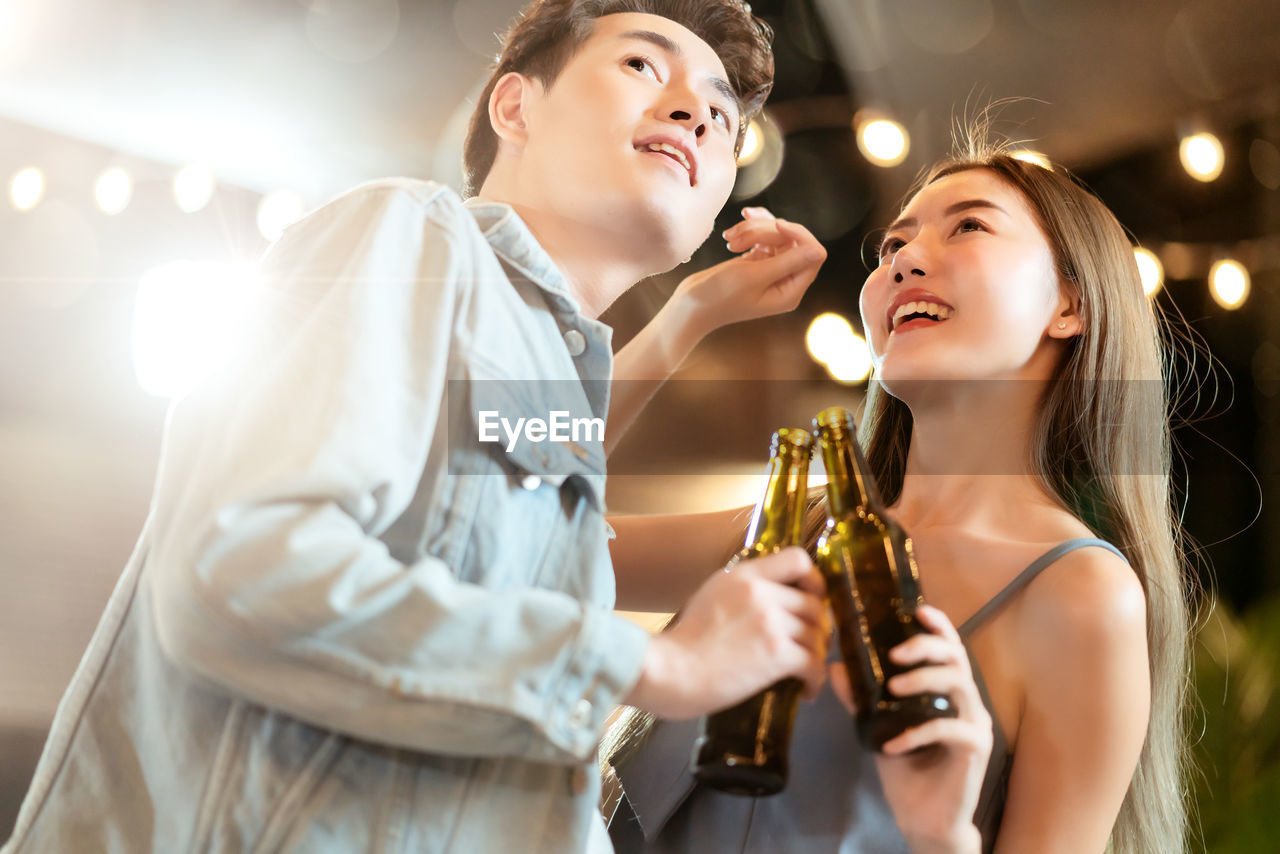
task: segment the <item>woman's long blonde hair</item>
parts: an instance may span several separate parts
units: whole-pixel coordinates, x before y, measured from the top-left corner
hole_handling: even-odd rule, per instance
[[[1189,588],[1184,572],[1182,533],[1173,509],[1166,325],[1143,291],[1131,245],[1121,225],[1106,206],[1065,172],[1025,162],[1000,151],[975,146],[938,164],[919,182],[922,187],[955,172],[985,168],[1021,192],[1037,216],[1052,249],[1059,277],[1077,292],[1083,324],[1044,395],[1033,443],[1032,470],[1049,493],[1097,534],[1123,551],[1146,593],[1151,706],[1147,735],[1135,773],[1112,832],[1109,849],[1117,854],[1179,854],[1187,849],[1187,755],[1183,716],[1189,685]],[[902,488],[912,424],[910,409],[873,380],[868,389],[859,434],[887,505],[895,503]]]
[[[948,175],[971,169],[987,169],[1020,191],[1030,204],[1050,244],[1061,279],[1077,292],[1083,324],[1043,397],[1033,448],[1032,468],[1045,490],[1098,535],[1119,547],[1143,585],[1146,596],[1152,713],[1136,771],[1114,826],[1108,849],[1116,854],[1182,854],[1187,848],[1186,741],[1182,717],[1189,687],[1189,590],[1183,571],[1181,528],[1173,511],[1170,473],[1171,453],[1163,320],[1143,292],[1131,245],[1114,215],[1067,173],[1018,160],[1001,151],[970,144],[968,150],[938,163],[919,183],[916,190]],[[859,435],[887,506],[895,504],[901,492],[912,428],[911,411],[872,379],[866,397]],[[602,756],[617,759],[637,745],[653,718],[632,711],[607,735]],[[825,520],[826,508],[821,499],[812,501],[805,531],[811,549]]]

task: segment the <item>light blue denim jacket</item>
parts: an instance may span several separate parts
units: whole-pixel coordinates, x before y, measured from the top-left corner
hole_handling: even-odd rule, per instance
[[[604,458],[601,443],[470,442],[477,406],[524,415],[561,409],[606,416],[611,330],[581,314],[558,270],[509,206],[471,201],[431,183],[389,180],[355,189],[293,226],[264,260],[260,308],[233,367],[208,378],[171,408],[149,521],[63,701],[6,854],[108,852],[457,852],[461,854],[609,851],[599,818],[595,749],[607,715],[637,680],[649,636],[612,612],[614,585],[603,512]]]

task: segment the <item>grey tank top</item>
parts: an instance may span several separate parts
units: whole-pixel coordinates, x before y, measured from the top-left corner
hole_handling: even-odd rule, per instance
[[[757,854],[910,854],[880,787],[873,754],[858,742],[848,713],[828,689],[814,703],[801,703],[790,752],[790,771],[787,789],[776,795],[759,798],[728,795],[698,785],[688,771],[697,721],[659,722],[644,741],[615,768],[625,794],[608,828],[617,854],[718,854],[725,851]],[[992,851],[1002,815],[1013,756],[993,710],[987,687],[970,649],[969,656],[977,686],[994,723],[993,746],[975,817],[986,853]],[[1104,548],[1124,557],[1113,545],[1097,538],[1079,538],[1059,544],[1032,563],[958,629],[967,646],[968,637],[1042,571],[1066,553],[1089,545]]]

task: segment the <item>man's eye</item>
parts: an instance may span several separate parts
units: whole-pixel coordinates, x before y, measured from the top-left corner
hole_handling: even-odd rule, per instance
[[[653,65],[652,61],[644,57],[633,57],[626,60],[625,64],[630,68],[641,73],[656,79],[657,75]]]
[[[728,114],[724,111],[716,107],[711,107],[710,112],[713,120],[721,124],[726,130],[730,129],[730,122]]]

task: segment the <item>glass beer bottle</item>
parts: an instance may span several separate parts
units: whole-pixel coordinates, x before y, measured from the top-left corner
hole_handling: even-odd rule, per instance
[[[803,683],[795,678],[786,678],[731,708],[703,717],[694,749],[692,773],[703,784],[733,794],[756,796],[778,793],[785,785],[788,768],[788,749]],[[747,531],[746,544],[729,563],[770,554],[783,547],[801,544],[807,489],[807,473],[812,450],[812,433],[804,430],[783,428],[774,433],[765,491]]]
[[[875,750],[906,729],[937,717],[955,717],[956,711],[948,696],[928,693],[897,698],[885,684],[891,677],[912,668],[896,665],[887,657],[890,650],[916,634],[927,631],[914,615],[917,607],[924,602],[910,538],[884,509],[876,484],[856,439],[856,431],[851,414],[841,407],[824,409],[814,420],[826,473],[829,519],[817,545],[817,563],[826,581],[828,598],[839,634],[841,653],[849,674],[854,702],[857,734],[864,744]]]

